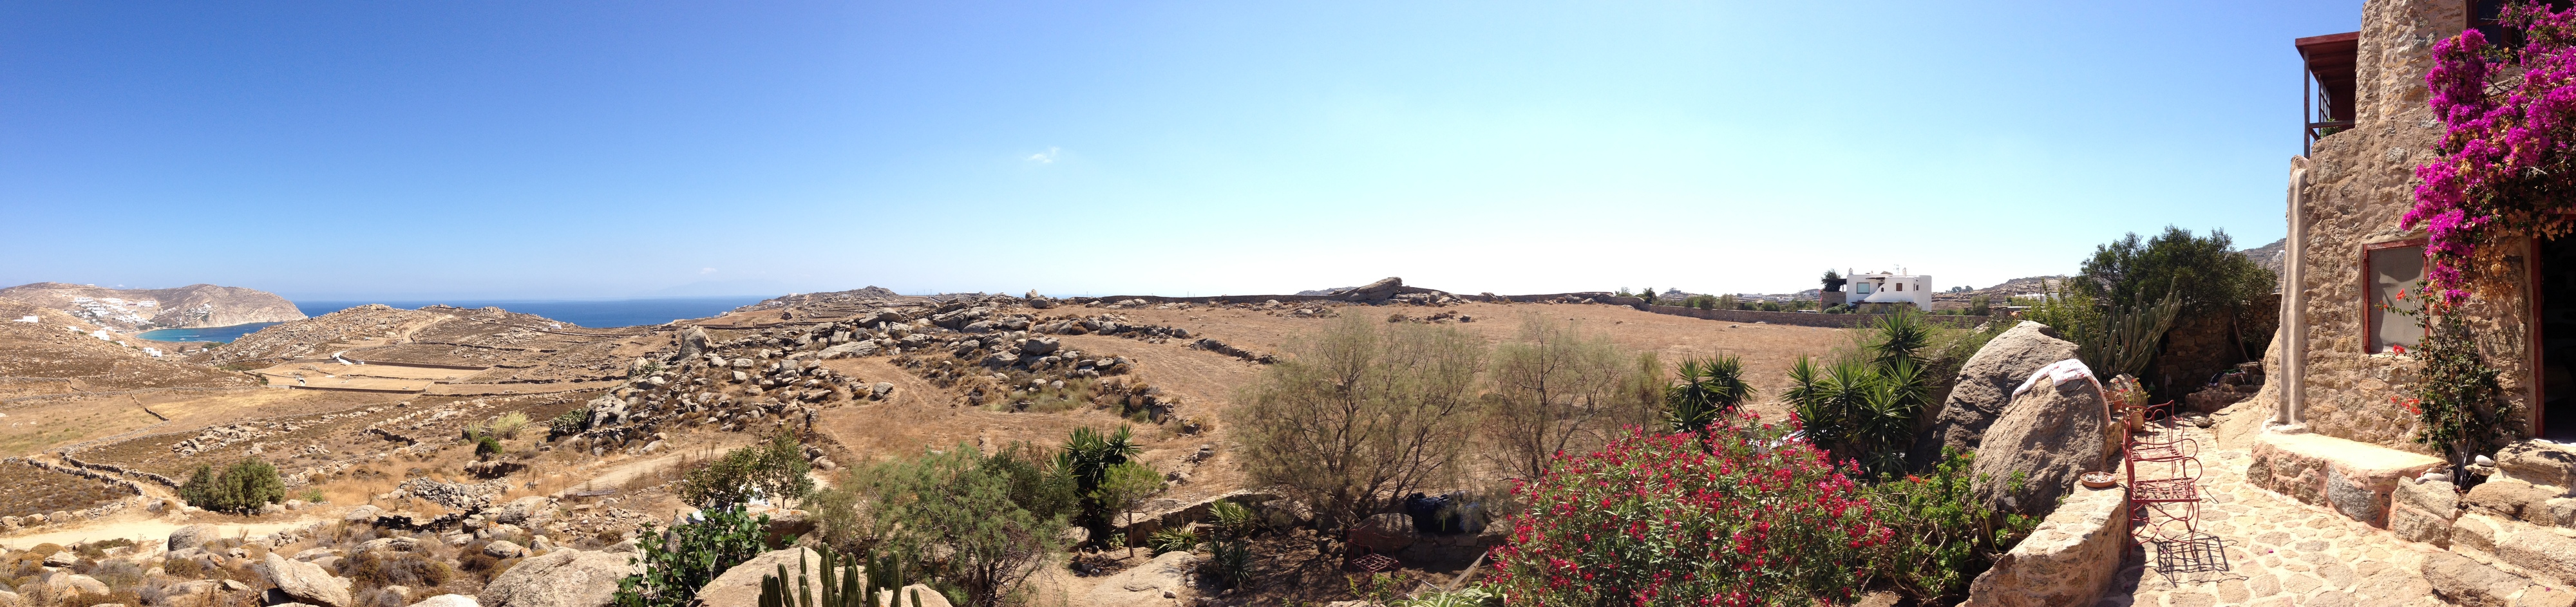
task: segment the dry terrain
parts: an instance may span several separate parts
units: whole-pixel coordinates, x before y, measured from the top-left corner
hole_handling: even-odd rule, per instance
[[[6,471],[42,481],[42,496],[0,502],[0,517],[71,508],[75,515],[36,526],[0,526],[0,547],[161,534],[181,523],[208,523],[322,547],[335,545],[295,530],[369,507],[419,522],[465,513],[416,482],[483,492],[491,505],[534,497],[552,514],[509,534],[475,536],[468,549],[505,536],[575,548],[611,545],[636,526],[688,510],[672,495],[679,476],[728,450],[774,432],[806,430],[804,442],[833,468],[965,445],[988,450],[1019,441],[1055,449],[1075,427],[1135,426],[1145,461],[1176,481],[1144,507],[1149,513],[1175,510],[1250,487],[1233,458],[1225,412],[1272,359],[1293,356],[1298,340],[1339,317],[1444,324],[1500,344],[1530,321],[1573,322],[1633,353],[1654,353],[1667,368],[1693,356],[1743,356],[1760,395],[1754,408],[1772,416],[1791,361],[1848,346],[1852,331],[1699,320],[1601,304],[1465,302],[1160,304],[903,297],[872,294],[768,303],[714,318],[651,327],[585,328],[496,309],[362,307],[275,326],[203,353],[159,360],[67,330],[79,319],[22,305],[47,321],[20,328],[1,322],[0,453],[55,465],[84,465],[139,484],[146,497],[77,503],[110,492],[105,483],[19,465]],[[174,483],[201,466],[218,467],[247,458],[269,462],[285,475],[299,508],[246,517],[163,507]],[[1284,555],[1275,584],[1321,600],[1343,593],[1307,537],[1269,540]],[[485,462],[463,435],[508,413],[532,419]],[[1050,569],[1039,586],[1080,606],[1100,579]],[[457,555],[472,573],[440,587],[466,590],[516,561],[481,562]],[[1421,563],[1412,575],[1444,580],[1465,562]],[[589,423],[565,433],[549,432],[547,421],[578,410]],[[1146,563],[1104,554],[1096,560],[1113,571]],[[386,392],[316,390],[311,387],[361,385]],[[1043,336],[1051,351],[1026,350]]]

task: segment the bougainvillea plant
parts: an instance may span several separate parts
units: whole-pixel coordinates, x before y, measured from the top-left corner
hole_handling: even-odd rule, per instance
[[[2576,52],[2576,8],[2560,11],[2519,0],[2505,8],[2501,21],[2522,39],[2521,49],[2498,47],[2480,30],[2470,29],[2434,44],[2434,65],[2426,75],[2432,110],[2446,128],[2433,160],[2416,168],[2415,204],[2401,220],[2403,227],[2427,230],[2428,279],[2444,302],[2457,303],[2468,298],[2475,285],[2501,277],[2502,259],[2526,237],[2556,238],[2576,230],[2576,152]]]
[[[1837,467],[1825,453],[1748,414],[1727,416],[1700,433],[1650,434],[1638,430],[1590,455],[1557,457],[1542,477],[1514,489],[1529,501],[1526,513],[1512,517],[1510,541],[1493,553],[1496,573],[1489,581],[1509,605],[1802,605],[1848,601],[1859,582],[1864,553],[1892,539],[1893,531],[1875,522],[1849,462]]]

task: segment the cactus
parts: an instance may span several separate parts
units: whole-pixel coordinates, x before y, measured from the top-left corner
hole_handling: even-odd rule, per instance
[[[800,551],[798,572],[795,577],[794,592],[790,593],[787,581],[787,571],[782,563],[774,575],[764,575],[757,607],[875,607],[869,598],[875,594],[875,579],[862,573],[865,569],[855,562],[845,564],[829,549],[821,552],[820,580],[811,580],[805,572],[806,556]],[[810,584],[819,581],[821,595],[818,603]]]

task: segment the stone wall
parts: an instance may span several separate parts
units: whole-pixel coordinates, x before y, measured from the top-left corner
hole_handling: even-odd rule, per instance
[[[2309,227],[2301,246],[2305,276],[2295,288],[2304,298],[2302,310],[2308,331],[2300,421],[2321,434],[2402,450],[2427,452],[2427,447],[2410,441],[2416,419],[2389,400],[2406,392],[2415,364],[2405,357],[2365,353],[2368,276],[2363,275],[2362,246],[2415,238],[2422,232],[2400,229],[2398,220],[2412,206],[2413,166],[2426,158],[2442,129],[2427,107],[2423,75],[2430,65],[2430,43],[2467,27],[2462,0],[2372,0],[2365,5],[2358,71],[2356,127],[2321,139],[2306,161],[2305,181],[2293,184],[2306,199],[2294,218]],[[2477,324],[2480,346],[2490,363],[2501,369],[2508,399],[2529,410],[2529,316],[2523,293],[2480,293],[2468,310]],[[2500,275],[2510,284],[2523,284],[2524,258],[2510,257]]]
[[[1656,313],[1732,322],[1816,327],[1845,328],[1867,325],[1884,315],[1868,314],[1832,314],[1801,312],[1780,312],[1741,310],[1703,309],[1679,306],[1651,305],[1642,308]],[[1960,327],[1973,327],[1991,320],[1990,316],[1927,315],[1922,316],[1929,322]]]
[[[2213,376],[2242,362],[2257,360],[2273,335],[2279,322],[2279,300],[2277,295],[2266,295],[2249,304],[2242,318],[2232,319],[2229,314],[2209,314],[2183,319],[2167,334],[2163,348],[2154,365],[2154,375],[2165,379],[2166,384],[2159,393],[2173,398],[2198,390]]]
[[[1972,581],[1964,607],[2042,607],[2091,604],[2111,587],[2130,537],[2125,488],[2118,486],[2098,490],[2079,486],[2026,537],[1997,559],[1992,567]]]
[[[2428,564],[2428,577],[2445,597],[2462,604],[2476,604],[2481,599],[2500,599],[2535,580],[2562,591],[2576,580],[2576,497],[2571,497],[2571,485],[2576,485],[2576,447],[2523,441],[2499,452],[2497,473],[2463,495],[2450,482],[2401,482],[2392,530],[2399,538],[2448,548],[2475,563],[2446,565],[2441,576]]]

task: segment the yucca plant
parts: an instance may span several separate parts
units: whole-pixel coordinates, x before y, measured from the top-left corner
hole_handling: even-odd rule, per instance
[[[1211,504],[1210,508],[1212,539],[1219,541],[1241,540],[1250,537],[1259,530],[1261,522],[1256,513],[1250,508],[1234,502],[1221,500]]]
[[[1720,355],[1715,357],[1687,359],[1679,367],[1679,382],[1669,387],[1664,395],[1667,408],[1665,415],[1665,423],[1673,432],[1699,432],[1733,410],[1755,391],[1745,380],[1741,358],[1731,355]]]

